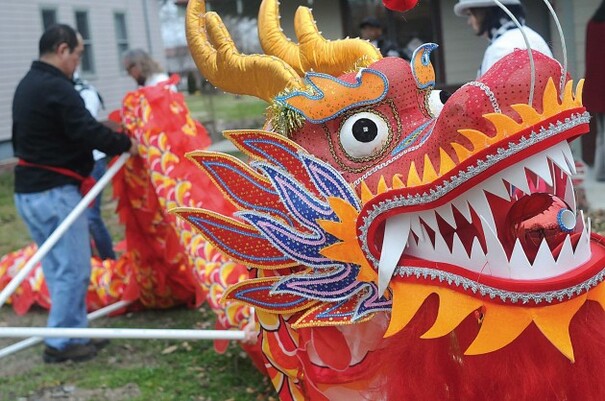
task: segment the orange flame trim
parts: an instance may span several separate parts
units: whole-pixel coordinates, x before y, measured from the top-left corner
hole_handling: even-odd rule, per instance
[[[349,109],[379,102],[386,96],[389,87],[387,78],[380,71],[369,69],[362,69],[356,78],[356,83],[346,82],[326,74],[309,72],[306,76],[305,80],[313,92],[295,91],[284,96],[277,96],[276,101],[303,115],[309,121],[313,123],[322,123],[332,119]]]
[[[517,122],[510,116],[500,113],[487,113],[482,116],[496,128],[496,134],[492,136],[475,129],[458,129],[459,133],[470,141],[472,145],[470,149],[456,142],[449,143],[455,152],[458,161],[456,163],[443,147],[439,147],[439,172],[434,167],[434,161],[425,155],[423,162],[417,164],[412,162],[408,171],[407,181],[401,179],[402,177],[393,176],[391,186],[386,188],[379,188],[378,185],[372,189],[364,182],[360,183],[363,204],[367,203],[376,196],[392,189],[421,186],[433,182],[438,178],[448,173],[458,165],[469,159],[474,157],[480,152],[530,127],[564,112],[582,108],[582,92],[584,84],[584,80],[579,81],[574,92],[572,80],[568,81],[561,95],[557,91],[553,78],[549,78],[543,94],[541,113],[532,106],[525,104],[515,104],[510,106],[520,116],[521,122]],[[423,171],[422,178],[417,171]]]

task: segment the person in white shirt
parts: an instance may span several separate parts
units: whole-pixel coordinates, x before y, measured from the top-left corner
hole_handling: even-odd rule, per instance
[[[478,72],[478,77],[482,76],[492,66],[503,57],[511,53],[516,49],[528,49],[521,31],[506,13],[491,0],[460,0],[453,9],[456,15],[467,18],[467,22],[472,28],[476,35],[485,37],[490,43],[485,52],[481,66]],[[531,49],[542,53],[553,58],[552,53],[548,45],[540,35],[525,24],[525,13],[522,3],[518,0],[500,0],[522,25],[522,29],[528,40]]]
[[[89,230],[99,257],[104,260],[107,259],[116,259],[116,255],[113,249],[112,239],[103,221],[100,208],[102,199],[102,190],[95,200],[93,205],[86,210],[89,226]],[[75,88],[79,93],[84,102],[86,108],[95,119],[98,119],[99,112],[104,107],[102,98],[96,88],[86,81],[81,78],[78,73],[75,73],[73,79]],[[95,162],[91,175],[97,181],[105,174],[107,165],[106,154],[94,148],[93,155]]]
[[[159,64],[145,51],[141,49],[132,49],[127,51],[123,55],[123,64],[126,71],[137,83],[140,86],[152,86],[169,79],[169,77],[163,70]]]

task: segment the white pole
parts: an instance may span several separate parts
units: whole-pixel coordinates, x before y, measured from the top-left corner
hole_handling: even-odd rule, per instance
[[[0,350],[0,359],[22,350],[30,347],[37,344],[44,339],[41,337],[32,337],[27,339],[11,345]],[[132,302],[128,301],[119,301],[115,303],[107,306],[98,310],[92,312],[87,315],[89,321],[105,316],[115,311],[127,306]]]
[[[83,198],[80,202],[42,245],[19,272],[0,293],[0,309],[6,301],[14,292],[35,266],[52,248],[74,222],[78,218],[125,163],[131,154],[124,152],[99,180],[94,186]]]
[[[11,345],[4,348],[0,351],[0,358],[8,356],[12,354],[28,348],[37,344],[41,342],[44,339],[40,337],[32,337],[27,339]]]
[[[0,330],[0,337],[25,337],[36,336],[50,338],[62,337],[73,338],[93,338],[116,339],[170,339],[193,340],[212,340],[216,339],[229,340],[245,340],[245,331],[217,330],[196,330],[174,329],[133,329],[111,328],[54,328],[38,327],[34,328],[30,327],[2,327]]]
[[[131,304],[133,301],[119,301],[92,312],[87,315],[88,321],[96,320],[97,319],[108,315],[113,312],[123,308]]]

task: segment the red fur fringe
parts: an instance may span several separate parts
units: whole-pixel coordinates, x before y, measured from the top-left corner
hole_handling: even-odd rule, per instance
[[[373,363],[384,379],[375,390],[375,396],[368,395],[369,399],[385,399],[389,401],[526,401],[600,401],[605,399],[605,313],[598,303],[588,301],[572,320],[570,331],[575,353],[575,363],[571,362],[552,345],[534,325],[529,326],[513,343],[498,351],[478,356],[464,356],[463,352],[476,336],[479,327],[476,318],[471,315],[449,336],[433,340],[424,340],[419,338],[431,325],[436,315],[438,300],[436,296],[431,296],[411,323],[401,332],[389,339],[385,348],[372,354]]]

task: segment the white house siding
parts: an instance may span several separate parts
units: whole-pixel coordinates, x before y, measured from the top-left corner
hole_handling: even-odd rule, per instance
[[[99,1],[77,0],[30,0],[26,1],[0,0],[0,72],[0,149],[0,160],[11,156],[12,150],[9,143],[11,135],[11,110],[13,94],[17,84],[27,71],[32,61],[38,58],[38,42],[43,30],[41,15],[41,8],[54,8],[57,12],[57,21],[75,26],[75,11],[87,11],[91,37],[95,74],[83,76],[99,89],[105,101],[106,109],[100,117],[104,118],[108,111],[118,108],[125,93],[135,88],[134,82],[123,70],[118,53],[114,22],[114,12],[121,12],[125,14],[130,48],[140,47],[149,51],[161,63],[165,63],[164,50],[159,26],[158,9],[158,0],[107,0]],[[147,25],[145,19],[147,15],[148,21]]]
[[[475,79],[480,66],[483,54],[487,46],[486,39],[475,36],[469,26],[467,26],[466,19],[456,16],[453,11],[454,5],[458,2],[455,0],[441,0],[442,42],[436,52],[440,51],[444,52],[446,83],[452,85],[469,81]]]
[[[576,77],[583,77],[585,73],[585,44],[586,40],[585,36],[586,32],[586,27],[589,20],[595,12],[602,0],[577,0],[573,2],[574,9],[573,16],[573,23],[575,27],[575,41]],[[605,42],[603,45],[603,51],[605,51]]]

